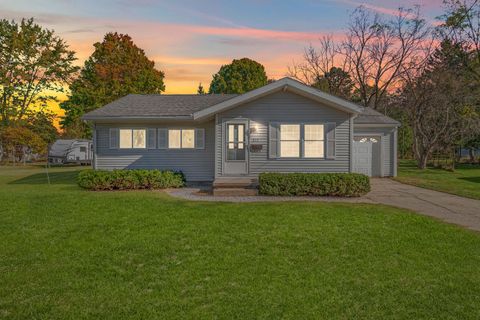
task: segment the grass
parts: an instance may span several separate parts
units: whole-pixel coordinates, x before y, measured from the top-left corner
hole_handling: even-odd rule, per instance
[[[0,167],[0,318],[11,319],[267,319],[283,318],[288,319],[480,319],[480,235],[430,218],[387,206],[331,203],[263,203],[241,204],[189,202],[172,198],[161,192],[92,192],[79,189],[75,184],[76,168],[53,168],[49,186],[40,167]]]
[[[455,171],[453,172],[442,169],[430,168],[423,170],[418,169],[414,161],[406,160],[399,161],[398,177],[394,178],[403,183],[409,184],[425,188],[454,194],[465,197],[476,199],[480,199],[480,165],[473,165],[465,164],[457,165]]]

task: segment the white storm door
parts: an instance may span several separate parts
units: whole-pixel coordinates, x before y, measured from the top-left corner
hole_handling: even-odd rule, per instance
[[[353,146],[353,172],[364,174],[368,176],[372,176],[372,157],[373,143],[369,141],[367,142],[354,141]]]
[[[225,128],[224,137],[224,150],[223,154],[224,174],[229,175],[244,175],[248,174],[248,155],[247,128],[248,121],[243,121],[230,121],[225,123],[224,130]]]

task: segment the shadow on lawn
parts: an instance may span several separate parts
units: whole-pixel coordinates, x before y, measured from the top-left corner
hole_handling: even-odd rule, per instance
[[[75,171],[59,172],[50,172],[49,174],[50,180],[50,184],[61,184],[65,185],[66,184],[71,185],[76,184],[77,176],[80,170]],[[42,172],[44,173],[40,173],[34,174],[11,182],[8,184],[14,184],[35,185],[48,184],[48,180],[46,172]]]
[[[480,177],[462,177],[458,179],[464,180],[470,182],[476,183],[480,183]]]

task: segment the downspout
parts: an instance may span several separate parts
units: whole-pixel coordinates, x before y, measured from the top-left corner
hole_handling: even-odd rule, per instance
[[[353,151],[354,133],[354,119],[355,119],[357,115],[352,115],[350,118],[349,122],[350,126],[350,131],[349,135],[350,141],[349,160],[349,172],[352,173],[353,171]]]
[[[397,139],[398,133],[398,128],[397,126],[394,130],[393,135],[394,140],[393,157],[393,176],[395,177],[397,176],[398,162],[397,153],[398,155],[398,143]]]
[[[92,163],[93,169],[96,169],[97,167],[97,162],[96,164],[97,158],[97,134],[96,123],[94,123],[93,128],[93,153],[92,157],[93,159]]]

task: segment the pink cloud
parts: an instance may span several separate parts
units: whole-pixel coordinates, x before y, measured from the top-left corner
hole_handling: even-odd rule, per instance
[[[357,7],[362,6],[372,11],[382,14],[392,16],[397,16],[400,8],[411,8],[415,5],[420,5],[421,8],[437,6],[437,7],[441,5],[438,0],[432,0],[410,3],[405,3],[401,4],[395,3],[397,7],[394,9],[382,6],[375,5],[361,1],[345,0],[336,0],[336,1],[349,5]],[[434,20],[428,20],[428,23],[433,26],[438,25],[438,21]],[[412,14],[406,14],[406,18],[413,18],[416,16]]]
[[[55,30],[57,34],[64,38],[73,50],[77,52],[78,62],[81,66],[93,51],[93,44],[101,40],[106,32],[115,31],[131,35],[135,43],[140,47],[144,49],[148,57],[156,62],[156,66],[166,74],[165,80],[168,93],[195,92],[200,81],[207,87],[213,74],[217,72],[221,65],[229,63],[234,58],[250,57],[265,65],[269,77],[278,78],[283,77],[287,71],[287,66],[295,59],[301,56],[304,46],[315,42],[326,33],[319,32],[308,32],[253,28],[238,26],[215,27],[203,25],[168,23],[152,21],[106,19],[49,14],[34,12],[3,11],[4,17],[11,19],[33,16],[41,25]],[[337,40],[342,34],[338,33],[333,35]]]

